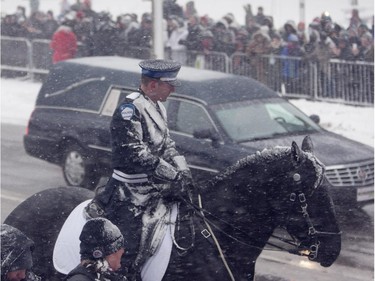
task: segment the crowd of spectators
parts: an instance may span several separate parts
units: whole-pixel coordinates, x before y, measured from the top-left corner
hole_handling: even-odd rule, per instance
[[[349,25],[344,27],[334,22],[329,13],[325,12],[307,25],[302,22],[296,24],[292,21],[288,21],[281,27],[274,26],[272,17],[265,14],[262,7],[258,7],[257,12],[253,13],[251,5],[244,6],[245,16],[245,25],[240,25],[232,13],[225,14],[220,20],[215,21],[208,15],[199,15],[194,6],[194,1],[188,2],[185,7],[180,6],[175,0],[164,0],[165,38],[165,46],[172,58],[186,64],[186,51],[211,52],[220,52],[225,53],[229,56],[237,52],[246,54],[250,63],[256,63],[260,55],[284,55],[305,58],[318,61],[325,62],[331,58],[335,58],[352,61],[357,60],[374,62],[374,28],[366,25],[361,19],[357,10],[353,9]],[[32,12],[30,17],[26,17],[25,7],[19,6],[14,14],[4,15],[1,22],[1,34],[5,36],[24,37],[31,39],[45,39],[52,40],[57,31],[70,29],[74,35],[75,39],[71,36],[65,40],[75,40],[85,46],[83,55],[87,56],[102,55],[129,55],[130,47],[152,48],[152,16],[148,13],[144,13],[139,20],[135,13],[122,14],[113,19],[111,14],[104,12],[97,12],[92,10],[90,0],[76,0],[75,4],[70,5],[67,0],[63,0],[60,14],[55,16],[52,11],[43,12],[38,10]],[[70,47],[70,56],[74,56],[76,52],[74,45]],[[60,35],[63,42],[65,37]]]

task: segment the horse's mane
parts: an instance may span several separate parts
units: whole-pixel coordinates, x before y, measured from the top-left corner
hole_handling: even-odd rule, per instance
[[[205,186],[206,187],[214,186],[219,183],[232,178],[233,174],[237,173],[240,170],[247,168],[254,165],[259,166],[263,165],[268,164],[272,161],[277,161],[283,159],[287,156],[289,156],[291,150],[290,147],[276,146],[275,147],[268,149],[267,148],[261,151],[257,151],[256,153],[249,155],[239,160],[234,164],[229,167],[222,172],[217,175],[206,183]]]

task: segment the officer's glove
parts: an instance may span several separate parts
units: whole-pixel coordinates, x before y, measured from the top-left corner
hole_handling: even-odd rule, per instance
[[[195,184],[191,174],[190,170],[183,170],[178,173],[176,181],[177,181],[178,185],[180,185],[180,195],[184,197],[187,199],[189,198],[191,201],[192,195],[192,194],[195,188]],[[188,196],[187,198],[185,197]]]
[[[182,170],[184,171],[180,171],[177,176],[177,181],[181,184],[182,190],[186,190],[188,187],[192,187],[194,186],[194,182],[190,171],[188,170]]]
[[[191,198],[191,194],[194,187],[193,178],[192,180],[191,174],[189,170],[185,170],[177,173],[175,179],[171,182],[170,187],[163,190],[162,193],[163,198],[169,201],[181,201],[181,199],[189,200]]]

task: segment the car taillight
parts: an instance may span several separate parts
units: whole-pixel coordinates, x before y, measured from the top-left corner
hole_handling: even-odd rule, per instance
[[[26,129],[25,134],[28,135],[29,133],[29,128],[32,116],[34,112],[34,109],[30,115],[27,126],[26,125]]]

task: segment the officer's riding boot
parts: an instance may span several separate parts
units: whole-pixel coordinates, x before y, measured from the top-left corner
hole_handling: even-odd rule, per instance
[[[99,194],[104,191],[105,187],[106,186],[100,186],[102,187],[98,187],[95,192],[95,196],[93,200],[85,207],[84,212],[84,217],[85,215],[86,219],[90,219],[100,217],[104,217],[104,213],[105,213],[104,209],[104,205],[100,202],[100,196]]]

